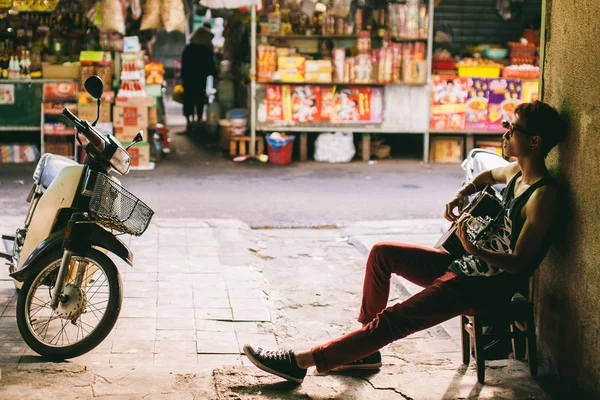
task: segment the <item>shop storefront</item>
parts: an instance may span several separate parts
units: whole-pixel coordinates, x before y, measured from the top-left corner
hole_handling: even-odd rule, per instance
[[[529,2],[527,11],[516,7],[518,2],[506,1],[508,10],[498,8],[494,2],[480,2],[448,0],[437,1],[413,0],[390,2],[340,0],[332,2],[265,2],[263,10],[257,13],[255,50],[256,54],[255,114],[252,135],[282,132],[299,137],[299,158],[304,161],[310,157],[307,150],[320,133],[343,132],[355,134],[363,160],[389,155],[389,146],[381,145],[390,134],[413,134],[422,137],[422,161],[459,162],[466,152],[476,146],[500,151],[501,119],[511,119],[515,107],[521,102],[536,100],[538,75],[537,58],[539,44],[534,33],[522,28],[530,22],[531,10],[541,9],[540,1]],[[481,35],[476,34],[452,41],[452,35],[443,31],[449,25],[459,33],[482,31]],[[438,10],[444,19],[434,18]],[[371,135],[377,135],[378,141],[370,141]]]
[[[162,103],[164,84],[164,69],[162,64],[153,62],[148,44],[156,29],[162,28],[184,32],[186,23],[183,2],[146,1],[143,8],[140,2],[126,3],[122,1],[84,1],[70,0],[37,2],[12,0],[1,0],[0,5],[0,163],[33,162],[46,151],[80,160],[83,153],[73,129],[61,115],[61,110],[66,107],[84,119],[95,121],[97,114],[97,102],[86,94],[83,84],[90,75],[100,75],[105,85],[98,122],[96,129],[105,134],[113,134],[125,145],[142,129],[146,140],[130,149],[133,168],[153,169],[152,152],[156,147],[152,140],[158,130],[164,131],[164,110]],[[170,9],[166,15],[160,12],[168,2]]]

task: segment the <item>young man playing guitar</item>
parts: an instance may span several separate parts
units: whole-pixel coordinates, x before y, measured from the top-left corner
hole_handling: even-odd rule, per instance
[[[505,157],[514,157],[518,160],[504,167],[482,172],[457,192],[446,206],[445,218],[457,223],[457,234],[467,254],[455,260],[447,251],[415,245],[392,243],[378,243],[371,250],[366,267],[361,308],[358,318],[363,327],[344,336],[306,351],[281,350],[266,350],[247,343],[244,347],[245,354],[259,368],[294,382],[302,382],[309,367],[315,366],[320,373],[332,370],[379,368],[382,364],[379,350],[389,343],[462,314],[471,314],[492,309],[508,301],[529,278],[540,263],[550,247],[559,198],[556,182],[551,178],[544,161],[548,153],[565,135],[565,127],[556,110],[547,104],[538,101],[519,105],[515,112],[515,123],[503,122],[507,131],[503,136],[503,148]],[[464,198],[481,190],[486,186],[507,182],[503,195],[503,211],[486,230],[484,238],[474,243],[469,240],[466,230],[470,214],[455,212]],[[425,289],[403,302],[386,308],[389,294],[391,274],[398,274]]]

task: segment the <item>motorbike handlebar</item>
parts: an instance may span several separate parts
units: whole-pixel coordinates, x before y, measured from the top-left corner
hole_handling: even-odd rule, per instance
[[[81,120],[76,116],[72,112],[66,108],[63,108],[62,115],[64,116],[75,125],[79,133],[81,133],[93,146],[97,150],[101,153],[105,151],[106,142],[88,123]]]

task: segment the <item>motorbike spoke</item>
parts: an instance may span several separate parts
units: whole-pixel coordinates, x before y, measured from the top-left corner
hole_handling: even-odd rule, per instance
[[[60,331],[56,333],[56,334],[50,341],[51,344],[54,340],[55,339],[57,339],[56,344],[58,344],[58,338],[57,338],[60,334],[62,331],[61,329]],[[63,320],[61,319],[61,324],[64,329],[64,323],[62,322]]]
[[[85,330],[82,324],[83,324],[83,321],[80,319],[78,320],[79,324],[75,325],[81,330],[82,334],[82,339],[88,335],[89,333],[89,332]]]
[[[30,318],[35,316],[38,312],[47,307],[51,301],[52,300],[48,300],[47,302],[42,305],[35,305],[38,307],[34,309],[30,307]],[[35,312],[32,311],[36,310],[35,311]]]
[[[70,341],[68,337],[67,330],[65,328],[69,326],[69,324],[66,320],[64,327],[63,326],[64,334],[65,338],[66,336],[67,344],[71,343],[70,342]]]
[[[96,311],[90,309],[91,312],[98,321],[98,323],[101,319],[102,318],[98,318],[97,314],[96,316]],[[93,305],[89,304],[87,305],[94,307],[98,312],[102,312],[100,310]]]
[[[46,328],[46,331],[48,326],[52,321],[53,321],[59,318],[60,317],[54,314],[50,316],[47,321],[41,319],[37,325],[38,327],[42,326]],[[36,327],[35,326],[36,324],[32,322],[32,326],[35,330]]]
[[[101,285],[96,290],[92,295],[88,297],[88,301],[91,300],[98,291],[104,284],[108,279],[108,278],[106,275],[105,278]],[[87,295],[87,290],[86,293]]]
[[[50,265],[37,278],[30,292],[28,315],[29,325],[32,333],[42,342],[49,346],[60,347],[70,346],[85,339],[102,324],[112,292],[108,276],[101,265],[91,259],[80,256],[76,256],[70,268],[76,268],[79,273],[74,276],[70,273],[64,284],[69,287],[65,294],[72,290],[76,291],[73,296],[84,295],[85,310],[73,309],[74,304],[67,302],[60,305],[61,309],[53,310],[50,306],[53,288],[56,284],[56,277],[60,264],[60,260]],[[58,313],[64,314],[70,310],[78,317],[74,318],[61,317]],[[86,317],[89,313],[94,316]],[[79,282],[82,283],[75,289]]]
[[[86,325],[91,328],[93,329],[91,330],[95,329],[95,327],[82,320],[80,320],[81,323]]]

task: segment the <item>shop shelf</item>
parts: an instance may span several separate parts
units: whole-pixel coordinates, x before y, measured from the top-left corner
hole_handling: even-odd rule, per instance
[[[58,108],[51,108],[53,109],[48,108],[44,108],[44,114],[47,115],[62,115],[62,109],[65,107],[69,109],[72,112],[76,113],[77,111],[77,105],[75,104],[65,104]]]
[[[380,87],[385,86],[423,86],[426,84],[424,83],[394,82],[390,83],[362,83],[348,82],[350,83],[342,82],[293,82],[271,81],[257,81],[258,84],[286,85],[303,85],[326,86],[376,86]]]
[[[492,66],[458,66],[458,77],[471,77],[492,78],[496,78],[500,77],[500,73],[502,68],[500,66],[496,67]]]
[[[463,134],[472,135],[491,135],[502,134],[506,132],[506,130],[451,130],[447,129],[447,130],[432,129],[428,131],[432,134],[449,135]]]
[[[259,34],[259,36],[268,38],[279,39],[304,40],[319,40],[325,38],[331,39],[346,40],[355,40],[359,38],[356,34],[342,35],[302,35],[296,34],[288,35],[266,34]],[[395,42],[406,42],[427,41],[427,38],[393,38],[392,36],[391,40]],[[370,37],[373,40],[382,39],[384,38],[374,35]]]
[[[44,135],[53,136],[73,136],[78,132],[74,129],[54,130],[50,130],[46,129],[43,131]]]

